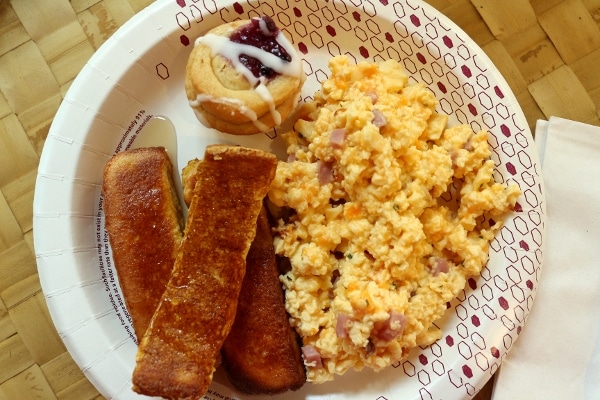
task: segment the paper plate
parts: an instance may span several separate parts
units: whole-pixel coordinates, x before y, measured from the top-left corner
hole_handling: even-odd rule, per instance
[[[417,0],[259,1],[171,0],[155,2],[119,29],[89,61],[68,91],[51,128],[41,157],[34,201],[34,237],[40,279],[53,321],[70,354],[104,397],[116,399],[141,398],[130,389],[136,349],[133,332],[118,284],[105,231],[100,192],[103,166],[114,153],[136,145],[136,138],[153,116],[162,115],[172,122],[177,132],[177,160],[179,170],[192,158],[201,157],[207,143],[234,143],[278,151],[270,136],[234,137],[203,128],[188,106],[183,87],[185,63],[196,38],[220,23],[270,14],[301,52],[307,80],[301,97],[309,98],[328,74],[327,61],[333,55],[346,54],[356,61],[398,59],[415,80],[424,82],[440,100],[439,110],[451,116],[450,123],[468,123],[474,130],[489,129],[497,180],[518,182],[523,192],[514,212],[491,245],[491,259],[479,278],[471,281],[452,304],[445,318],[437,323],[444,330],[443,338],[429,347],[414,349],[409,358],[378,373],[368,371],[352,372],[321,385],[306,384],[300,391],[269,398],[308,399],[463,399],[473,396],[496,371],[517,337],[530,311],[540,275],[545,222],[544,197],[539,162],[526,120],[510,88],[487,57],[463,31],[431,7]],[[206,399],[245,398],[233,390],[219,370]]]

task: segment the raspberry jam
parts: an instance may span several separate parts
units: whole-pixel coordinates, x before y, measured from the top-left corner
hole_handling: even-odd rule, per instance
[[[291,62],[292,58],[284,48],[277,40],[278,35],[280,31],[271,17],[264,15],[261,19],[255,18],[251,20],[251,23],[244,26],[235,31],[229,38],[232,42],[242,44],[253,46],[272,54],[287,62]],[[256,78],[263,77],[271,79],[279,74],[271,68],[263,64],[257,59],[244,54],[239,55],[240,62],[251,71]]]

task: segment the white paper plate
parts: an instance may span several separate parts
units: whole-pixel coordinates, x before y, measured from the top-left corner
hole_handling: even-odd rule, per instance
[[[538,159],[528,125],[513,94],[493,64],[467,35],[433,8],[417,0],[271,1],[222,1],[172,0],[156,2],[130,20],[99,49],[75,80],[57,114],[45,144],[39,168],[34,203],[34,237],[40,280],[54,322],[71,355],[100,392],[107,398],[124,399],[140,398],[130,390],[136,347],[111,260],[105,232],[100,193],[103,165],[112,155],[128,146],[151,115],[164,115],[174,123],[177,132],[179,169],[190,159],[201,156],[207,143],[235,143],[271,150],[276,142],[263,135],[236,138],[201,127],[187,103],[183,87],[184,67],[195,38],[222,22],[270,14],[301,51],[307,79],[302,98],[310,97],[328,74],[327,61],[332,55],[347,54],[357,61],[397,58],[417,81],[424,81],[440,100],[440,110],[451,116],[451,123],[469,123],[474,130],[487,129],[491,132],[497,180],[518,182],[524,194],[518,201],[517,209],[493,242],[490,261],[479,279],[470,281],[441,322],[443,338],[431,346],[413,351],[410,358],[380,372],[353,372],[322,385],[307,384],[300,391],[279,396],[288,399],[462,399],[472,397],[496,371],[519,334],[532,305],[541,270],[545,217],[544,195]],[[230,389],[222,373],[218,373],[207,399],[243,398]]]

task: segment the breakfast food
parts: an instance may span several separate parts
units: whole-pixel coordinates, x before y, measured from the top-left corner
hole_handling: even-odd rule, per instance
[[[105,226],[108,234],[115,266],[128,310],[130,314],[137,337],[141,339],[150,321],[170,277],[177,250],[182,237],[183,219],[173,180],[173,168],[166,151],[161,147],[152,147],[125,151],[117,154],[108,161],[104,169],[102,190],[104,199]]]
[[[271,230],[266,209],[263,207],[257,222],[257,233],[246,259],[246,273],[241,289],[235,321],[232,328],[223,345],[222,352],[223,365],[231,381],[238,390],[251,394],[274,394],[299,389],[306,381],[306,375],[299,344],[299,338],[290,325],[284,303],[284,296],[273,246]]]
[[[182,169],[182,190],[184,203],[189,207],[191,203],[194,194],[194,190],[196,185],[198,176],[196,173],[199,165],[202,161],[196,158],[192,160],[188,161],[187,165]]]
[[[268,131],[282,122],[297,105],[302,84],[305,79],[300,58],[293,46],[269,16],[232,22],[214,28],[205,35],[197,39],[186,66],[185,87],[188,100],[196,115],[203,124],[223,132],[238,135],[245,135]]]
[[[234,146],[214,145],[206,148],[204,159],[196,168],[196,183],[188,212],[184,235],[177,254],[171,277],[149,326],[139,345],[133,377],[133,389],[140,394],[170,398],[201,398],[210,385],[221,346],[234,321],[238,298],[245,271],[245,259],[256,231],[256,221],[276,169],[275,155],[258,150]]]
[[[300,388],[306,381],[305,367],[302,361],[298,336],[289,324],[288,315],[285,309],[283,291],[279,278],[279,270],[275,256],[268,211],[263,207],[258,217],[255,237],[246,258],[246,271],[238,300],[235,321],[221,349],[223,364],[231,381],[238,390],[250,394],[275,394]],[[201,160],[195,159],[189,161],[182,173],[184,200],[189,206],[197,176],[195,172]]]
[[[288,162],[280,162],[268,198],[277,207],[291,210],[288,217],[278,219],[274,241],[276,253],[289,259],[292,268],[281,277],[286,293],[286,307],[294,327],[301,336],[308,381],[318,383],[330,380],[352,368],[359,370],[365,367],[379,370],[403,359],[413,347],[430,345],[442,335],[435,323],[446,311],[447,305],[465,286],[467,279],[478,275],[488,259],[489,243],[502,225],[502,216],[513,208],[520,192],[517,185],[503,185],[493,180],[494,168],[486,132],[473,133],[469,126],[446,127],[448,118],[435,112],[437,101],[433,93],[420,84],[409,84],[407,75],[397,61],[351,64],[347,57],[339,56],[330,60],[331,75],[311,102],[305,105],[293,131],[283,135],[287,143]]]

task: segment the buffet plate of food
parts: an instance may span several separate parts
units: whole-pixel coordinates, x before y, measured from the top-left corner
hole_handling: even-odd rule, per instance
[[[173,395],[178,379],[200,380],[184,365],[203,343],[194,343],[203,328],[214,342],[205,383],[197,399],[279,398],[294,399],[462,399],[474,396],[496,372],[522,330],[535,297],[543,257],[545,206],[541,169],[528,124],[512,91],[487,56],[461,29],[422,1],[220,1],[163,0],[153,3],[126,23],[94,54],[73,83],[54,119],[40,162],[34,201],[34,237],[39,276],[54,324],[74,360],[103,396],[114,400]],[[252,373],[276,374],[265,360],[238,380],[226,338],[241,331],[211,310],[228,308],[231,315],[255,298],[236,302],[242,280],[219,274],[220,292],[213,283],[177,280],[195,273],[187,261],[209,266],[242,253],[241,269],[255,232],[243,240],[249,245],[237,253],[229,239],[249,224],[238,215],[250,214],[249,226],[254,226],[264,196],[272,254],[286,263],[276,279],[284,312],[301,372],[300,382],[276,389],[247,384]],[[175,268],[167,273],[165,294],[141,300],[153,320],[137,324],[145,307],[134,307],[134,297],[148,293],[134,277],[131,292],[122,265],[138,260],[166,237],[137,242],[131,232],[147,217],[135,214],[156,198],[127,200],[121,210],[120,229],[115,222],[115,195],[131,194],[157,164],[139,164],[137,172],[109,175],[109,166],[123,169],[138,161],[117,162],[127,155],[158,147],[164,186],[173,191],[165,202],[176,198],[171,220],[184,238],[172,250]],[[241,192],[235,178],[260,186],[256,203],[232,198]],[[231,346],[238,352],[268,353],[258,335],[250,346]],[[187,301],[209,307],[190,316],[183,309]],[[181,352],[160,349],[160,343],[178,340]],[[192,220],[209,231],[193,236]],[[156,370],[162,371],[158,377],[149,373],[149,353]],[[241,164],[222,168],[229,156]],[[214,299],[226,298],[228,306],[215,306]],[[260,36],[272,44],[249,43]],[[145,388],[143,376],[158,383]],[[237,210],[228,221],[223,210]],[[116,237],[123,231],[130,232],[119,242]]]

